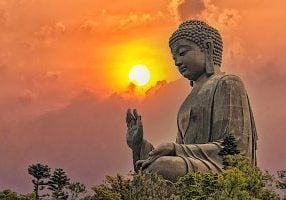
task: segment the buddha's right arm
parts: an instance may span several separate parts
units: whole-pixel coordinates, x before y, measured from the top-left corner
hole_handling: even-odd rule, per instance
[[[135,165],[138,160],[144,160],[148,158],[149,156],[149,152],[151,152],[154,148],[152,144],[147,141],[148,140],[143,139],[142,144],[136,148],[132,150],[133,154],[133,160],[134,170],[137,171],[136,166],[137,165]]]

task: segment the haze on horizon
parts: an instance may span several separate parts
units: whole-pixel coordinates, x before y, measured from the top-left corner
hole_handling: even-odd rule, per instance
[[[176,115],[180,104],[191,89],[189,83],[181,78],[174,65],[168,46],[168,38],[181,21],[190,18],[198,18],[203,19],[220,30],[224,41],[224,58],[222,70],[242,77],[248,92],[254,113],[258,134],[258,166],[273,171],[285,168],[286,163],[284,143],[285,139],[284,131],[285,127],[286,111],[284,104],[286,100],[285,88],[286,84],[285,54],[286,50],[285,28],[286,26],[285,1],[281,0],[268,1],[264,0],[240,1],[214,0],[160,0],[156,1],[124,0],[115,1],[105,0],[68,0],[64,1],[48,0],[0,0],[0,144],[1,163],[0,170],[0,189],[10,188],[20,192],[28,192],[32,190],[31,178],[27,172],[28,165],[39,162],[48,164],[52,168],[59,167],[64,169],[73,180],[83,182],[88,188],[102,182],[105,175],[126,174],[132,169],[131,153],[125,142],[125,113],[127,108],[137,108],[143,117],[144,129],[146,138],[155,144],[175,140],[176,132]],[[128,76],[129,68],[137,64],[145,64],[151,70],[151,82],[143,89],[144,97],[137,94],[142,89],[129,83]]]

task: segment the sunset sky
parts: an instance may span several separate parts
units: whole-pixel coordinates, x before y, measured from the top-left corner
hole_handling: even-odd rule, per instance
[[[21,192],[32,192],[31,178],[27,172],[28,165],[39,162],[47,164],[53,168],[59,167],[64,169],[72,180],[82,182],[89,188],[102,182],[105,175],[126,174],[132,169],[132,156],[125,141],[125,113],[127,108],[137,108],[142,115],[145,133],[145,137],[155,145],[162,142],[175,141],[176,131],[176,116],[179,106],[191,89],[189,82],[181,78],[174,65],[168,45],[170,35],[182,21],[191,18],[203,19],[220,31],[224,42],[223,71],[240,76],[245,83],[254,113],[259,138],[258,145],[258,164],[261,168],[273,171],[286,167],[285,129],[286,111],[286,67],[286,28],[286,2],[281,0],[117,0],[0,0],[0,155],[1,159],[0,170],[0,189],[9,188]],[[138,64],[147,66],[150,71],[151,78],[148,84],[142,87],[131,84],[128,75],[131,68]]]

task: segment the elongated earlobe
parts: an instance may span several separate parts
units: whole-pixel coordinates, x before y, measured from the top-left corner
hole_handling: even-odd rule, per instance
[[[210,38],[209,40],[204,41],[204,43],[206,54],[206,72],[207,76],[210,76],[214,74],[214,69],[213,52],[213,42]]]

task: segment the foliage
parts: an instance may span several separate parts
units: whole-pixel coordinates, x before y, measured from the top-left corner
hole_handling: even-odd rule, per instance
[[[95,193],[92,199],[95,200],[110,200],[112,199],[117,200],[132,200],[136,199],[145,200],[155,200],[159,199],[166,200],[170,200],[175,198],[173,194],[173,197],[168,191],[173,187],[168,185],[166,181],[156,174],[152,173],[143,173],[139,171],[138,173],[133,173],[130,178],[125,178],[118,174],[116,177],[107,176],[105,183],[99,186],[93,188]]]
[[[63,169],[55,169],[53,173],[49,178],[48,184],[49,188],[52,192],[52,197],[48,200],[132,200],[136,199],[145,200],[193,200],[229,200],[233,199],[238,200],[274,200],[279,199],[278,195],[273,191],[273,185],[284,191],[286,186],[285,182],[286,172],[285,170],[279,172],[277,180],[267,172],[264,172],[257,167],[252,165],[249,158],[240,155],[224,155],[224,159],[227,164],[222,172],[217,173],[213,172],[191,172],[182,177],[174,184],[163,179],[155,173],[144,173],[140,171],[137,173],[133,173],[126,177],[119,175],[114,177],[107,176],[105,182],[99,186],[93,187],[94,194],[83,197],[86,192],[86,187],[82,184],[77,182],[73,183],[69,183],[69,179],[66,175]],[[0,200],[37,200],[36,194],[22,195],[10,190],[3,190],[0,194]],[[47,177],[49,173],[41,173],[48,170],[37,170],[44,166],[30,165],[28,172],[37,180],[43,180],[43,177]],[[46,165],[44,169],[49,169]],[[68,188],[70,197],[67,192]]]
[[[12,191],[8,189],[1,191],[0,192],[0,200],[36,200],[36,198],[34,194],[30,194],[26,195],[18,194],[17,193]]]
[[[168,185],[168,183],[160,176],[154,173],[148,173],[138,172],[140,173],[136,173],[132,174],[132,178],[130,186],[130,197],[132,197],[128,199],[138,199],[147,200],[158,199],[167,200],[172,199],[170,191],[174,190],[172,185]]]
[[[181,199],[194,199],[201,200],[205,199],[212,200],[218,199],[223,200],[237,199],[238,200],[251,200],[258,199],[265,200],[278,199],[278,196],[272,191],[266,187],[265,183],[269,178],[269,176],[261,171],[258,167],[252,166],[250,160],[244,156],[238,155],[229,155],[224,157],[228,165],[224,171],[220,173],[206,172],[205,173],[195,172],[190,173],[180,178],[176,184],[177,191]]]
[[[285,200],[286,200],[286,170],[281,170],[277,172],[278,177],[277,178],[276,185],[277,189],[279,189],[282,194],[280,195],[282,195],[282,199]]]
[[[52,191],[52,196],[58,200],[64,200],[68,199],[68,194],[64,191],[65,187],[69,185],[69,180],[70,180],[66,175],[63,169],[59,168],[55,169],[48,182],[49,187],[47,188]]]
[[[71,183],[66,187],[69,189],[71,194],[70,197],[71,200],[74,200],[78,199],[81,195],[82,194],[86,193],[86,187],[82,184],[78,182],[74,182],[76,183]]]
[[[40,199],[40,197],[43,197],[47,195],[39,195],[39,190],[43,190],[47,184],[47,183],[46,179],[50,177],[50,169],[47,165],[43,165],[43,164],[38,163],[36,164],[30,165],[28,168],[28,173],[34,177],[34,178],[32,181],[32,182],[34,185],[34,191],[36,200]]]
[[[95,193],[94,196],[90,197],[90,200],[120,200],[122,199],[120,193],[115,192],[112,188],[111,188],[106,185],[103,184],[97,187],[94,187],[93,189]]]
[[[219,189],[218,186],[219,186],[218,181],[218,174],[214,173],[205,173],[205,174],[198,172],[192,172],[182,177],[178,180],[176,184],[177,192],[183,200],[184,199],[198,199],[196,200],[203,199],[207,199],[208,197],[212,197],[215,193],[215,191]]]
[[[230,155],[235,155],[240,153],[241,152],[237,149],[237,145],[236,138],[231,134],[227,134],[224,139],[222,143],[223,148],[221,150],[218,154],[219,155],[223,158],[223,165],[225,166],[229,165],[228,164],[225,159],[225,156]]]

